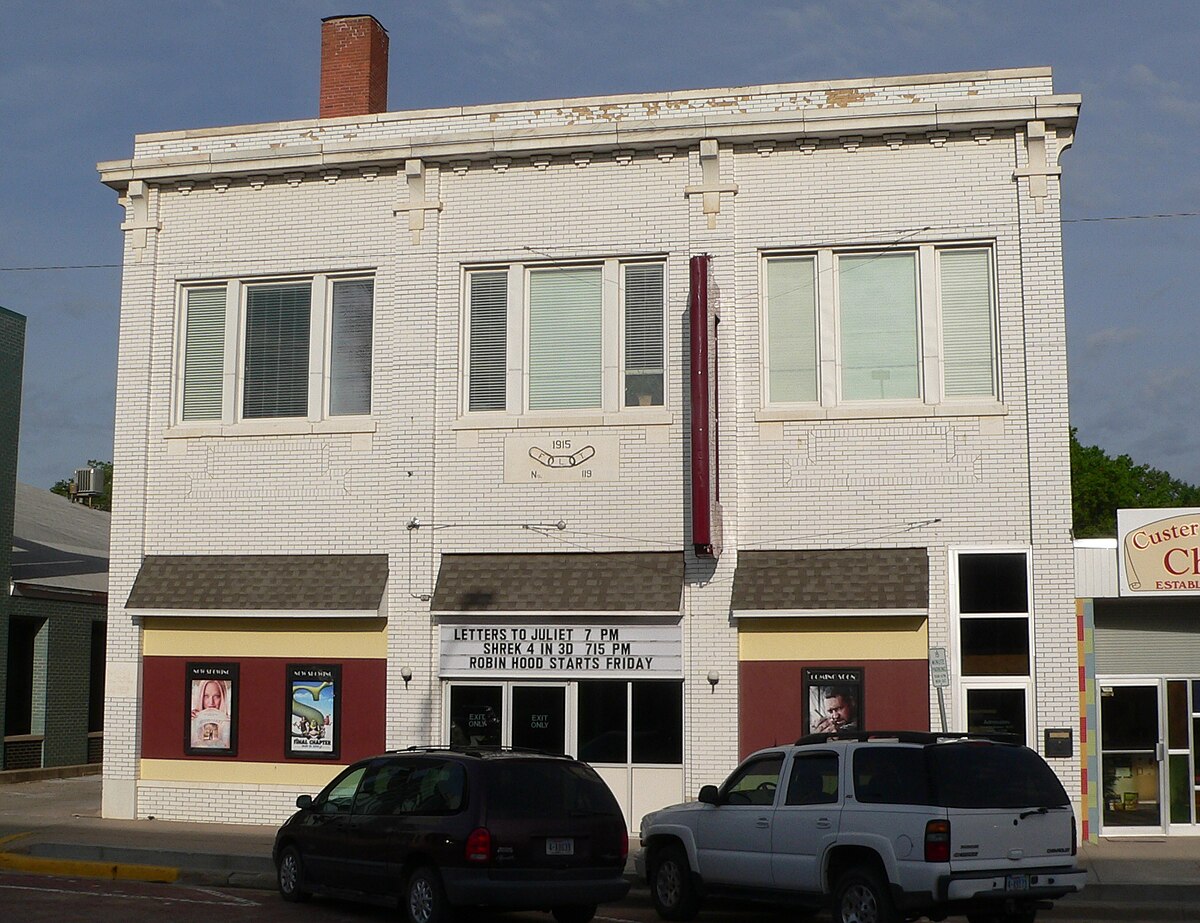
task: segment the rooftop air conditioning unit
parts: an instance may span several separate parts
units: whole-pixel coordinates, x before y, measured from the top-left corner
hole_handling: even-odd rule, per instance
[[[89,468],[77,469],[75,473],[76,496],[99,496],[103,494],[104,488],[104,469],[98,468]]]

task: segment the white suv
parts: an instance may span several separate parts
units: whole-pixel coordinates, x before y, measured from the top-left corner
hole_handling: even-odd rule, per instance
[[[704,785],[697,800],[651,813],[642,820],[638,875],[647,879],[658,915],[667,920],[688,920],[697,913],[704,895],[716,892],[810,907],[831,905],[835,923],[888,923],[925,915],[936,921],[963,912],[971,923],[1030,923],[1052,900],[1082,889],[1087,874],[1077,866],[1075,822],[1070,800],[1052,769],[1030,748],[975,737],[908,732],[847,732],[803,738],[795,745],[767,748],[749,756],[720,787]]]

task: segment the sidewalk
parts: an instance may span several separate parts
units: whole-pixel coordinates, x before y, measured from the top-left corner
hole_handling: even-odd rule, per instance
[[[270,855],[276,827],[103,819],[99,816],[100,778],[93,776],[0,785],[0,868],[77,877],[100,877],[274,889],[275,877]],[[1055,916],[1086,920],[1200,921],[1200,838],[1162,838],[1111,839],[1082,844],[1078,861],[1088,870],[1088,886],[1082,894],[1069,896],[1055,905]],[[645,887],[635,884],[634,895]]]

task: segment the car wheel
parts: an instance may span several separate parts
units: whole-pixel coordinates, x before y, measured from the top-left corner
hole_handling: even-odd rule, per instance
[[[887,884],[875,870],[868,868],[854,868],[843,874],[837,881],[834,891],[832,914],[834,923],[897,923],[900,919],[895,910]]]
[[[288,846],[281,853],[277,869],[277,879],[278,889],[282,898],[286,901],[293,902],[302,902],[308,900],[310,895],[304,884],[304,876],[302,859],[298,850],[295,846]]]
[[[449,919],[448,905],[436,870],[430,866],[420,866],[409,875],[404,891],[403,906],[410,923],[442,923]]]
[[[680,846],[669,846],[655,852],[651,861],[650,888],[652,902],[659,916],[665,920],[686,921],[695,917],[699,909],[699,897],[685,853]]]
[[[582,904],[580,905],[566,905],[554,907],[551,912],[557,923],[589,923],[594,918],[596,911],[596,904]]]

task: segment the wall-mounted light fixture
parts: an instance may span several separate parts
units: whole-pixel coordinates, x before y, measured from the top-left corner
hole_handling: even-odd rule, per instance
[[[711,687],[710,691],[715,694],[715,688],[720,680],[720,676],[719,672],[715,670],[710,670],[707,675],[707,680]]]
[[[400,671],[401,677],[405,684],[406,689],[413,677],[413,672],[410,666],[403,666]]]

